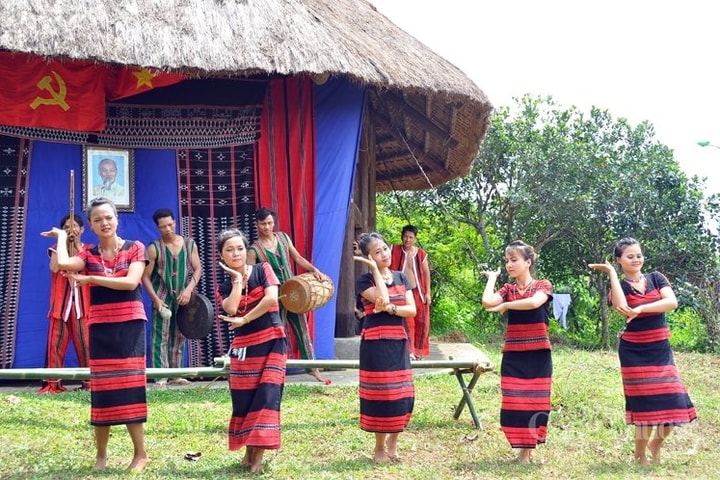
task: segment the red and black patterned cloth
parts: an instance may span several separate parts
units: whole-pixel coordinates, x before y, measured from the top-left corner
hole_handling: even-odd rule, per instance
[[[3,292],[0,296],[0,313],[2,320],[0,324],[0,369],[12,368],[14,359],[16,339],[20,282],[22,266],[27,208],[27,201],[30,161],[30,140],[0,135],[0,239],[0,282]]]

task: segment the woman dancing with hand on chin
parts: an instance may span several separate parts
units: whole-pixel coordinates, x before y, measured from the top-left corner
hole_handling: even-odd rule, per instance
[[[482,303],[486,310],[503,314],[507,311],[507,326],[501,364],[501,380],[502,400],[500,416],[501,428],[512,448],[519,449],[518,462],[527,463],[532,460],[532,453],[538,444],[545,443],[551,402],[550,398],[552,369],[551,346],[548,335],[549,305],[552,298],[552,284],[546,280],[533,279],[532,275],[537,257],[533,248],[521,241],[513,241],[505,249],[506,272],[515,282],[504,284],[497,292],[492,291],[501,270],[481,272],[488,280],[482,296]]]
[[[646,274],[642,274],[644,259],[639,241],[631,238],[623,238],[617,242],[614,248],[614,254],[623,272],[624,278],[621,282],[614,267],[609,262],[587,265],[592,269],[606,273],[610,281],[610,300],[615,311],[626,317],[626,328],[620,335],[618,348],[625,399],[625,423],[635,425],[635,442],[634,459],[644,467],[650,464],[645,451],[650,450],[652,463],[661,463],[661,446],[675,426],[691,422],[696,419],[696,412],[675,365],[669,341],[670,333],[665,320],[665,312],[677,308],[677,300],[670,284],[664,275],[656,271]]]
[[[229,329],[235,333],[231,346],[231,361],[229,382],[232,402],[232,414],[229,426],[229,450],[234,451],[246,446],[242,466],[254,473],[261,473],[264,450],[269,449],[279,449],[281,445],[280,418],[280,406],[284,387],[287,356],[285,332],[279,312],[278,299],[278,280],[269,263],[246,264],[248,245],[245,235],[236,228],[222,231],[217,240],[217,248],[221,256],[220,266],[230,277],[218,287],[218,301],[227,315],[218,316],[230,324]]]
[[[147,320],[141,294],[140,285],[146,263],[143,243],[136,241],[123,240],[117,235],[118,219],[116,207],[109,199],[101,197],[91,201],[86,215],[100,243],[91,249],[80,251],[76,256],[70,257],[67,250],[67,234],[64,229],[54,228],[41,235],[57,238],[57,259],[60,270],[77,272],[87,269],[88,275],[71,274],[78,286],[90,284],[90,308],[88,313],[89,335],[89,355],[91,402],[91,423],[94,427],[96,450],[95,471],[104,470],[107,462],[107,449],[111,426],[125,424],[133,444],[134,453],[128,471],[141,472],[149,461],[144,444],[144,424],[147,420],[145,324]]]
[[[409,423],[414,405],[414,389],[412,369],[410,364],[407,328],[405,324],[405,317],[413,317],[416,313],[412,290],[406,277],[402,272],[390,270],[391,252],[386,240],[379,234],[374,232],[362,235],[357,241],[363,256],[354,256],[354,260],[366,264],[370,271],[357,278],[356,289],[361,299],[365,316],[362,325],[359,364],[360,425],[362,430],[375,433],[374,462],[385,463],[398,460],[398,437]]]

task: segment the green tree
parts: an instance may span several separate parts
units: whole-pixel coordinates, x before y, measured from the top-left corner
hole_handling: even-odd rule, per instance
[[[671,278],[685,303],[692,299],[703,316],[711,337],[717,333],[718,291],[717,238],[706,226],[706,214],[716,215],[718,200],[703,201],[701,182],[682,173],[670,149],[655,140],[653,127],[647,121],[633,127],[624,118],[616,119],[607,111],[593,107],[587,115],[574,107],[563,108],[550,99],[526,96],[516,101],[515,107],[496,110],[486,139],[467,176],[448,183],[431,192],[404,193],[405,203],[415,205],[418,217],[443,224],[466,225],[479,237],[481,246],[475,265],[488,264],[493,268],[501,263],[502,246],[518,237],[532,244],[540,254],[539,270],[541,275],[571,290],[576,298],[584,298],[583,290],[589,291],[597,301],[586,303],[588,324],[576,322],[576,327],[597,338],[599,345],[610,346],[612,316],[605,299],[608,288],[606,277],[588,272],[587,263],[612,259],[611,249],[614,242],[625,235],[640,239],[647,254],[647,269],[659,268]],[[446,244],[454,244],[450,238],[443,237]],[[465,238],[467,246],[475,243]]]

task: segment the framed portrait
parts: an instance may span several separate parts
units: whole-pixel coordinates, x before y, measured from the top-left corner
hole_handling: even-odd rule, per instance
[[[134,174],[134,155],[132,149],[89,146],[83,146],[83,197],[84,209],[89,203],[91,199],[98,197],[106,197],[114,202],[118,211],[127,212],[133,212],[135,207]]]

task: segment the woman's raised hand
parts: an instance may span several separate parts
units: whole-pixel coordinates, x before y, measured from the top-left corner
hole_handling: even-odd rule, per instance
[[[481,271],[481,275],[487,278],[489,278],[492,276],[496,277],[500,275],[500,269],[498,266],[497,270],[493,271]]]
[[[630,323],[634,319],[641,313],[637,308],[632,308],[626,304],[625,305],[621,305],[614,307],[614,310],[621,315],[626,316],[626,323]]]
[[[372,258],[363,256],[353,256],[354,261],[366,264],[370,269],[377,268],[377,264],[376,263]]]
[[[41,232],[41,236],[46,237],[53,238],[57,238],[63,233],[67,234],[68,233],[64,230],[57,227],[53,227],[51,230],[47,231]]]
[[[244,273],[233,269],[229,267],[223,262],[218,262],[218,264],[223,270],[229,274],[233,281],[238,280],[242,281],[244,280],[243,275],[244,277]]]
[[[606,273],[606,274],[610,275],[616,272],[613,266],[610,262],[606,261],[605,263],[592,263],[587,265],[591,269]]]
[[[389,301],[383,297],[377,297],[376,300],[374,309],[374,313],[384,312],[389,304]]]
[[[495,306],[487,307],[486,308],[487,312],[491,312],[503,314],[507,311],[507,307],[505,302],[504,302]]]

